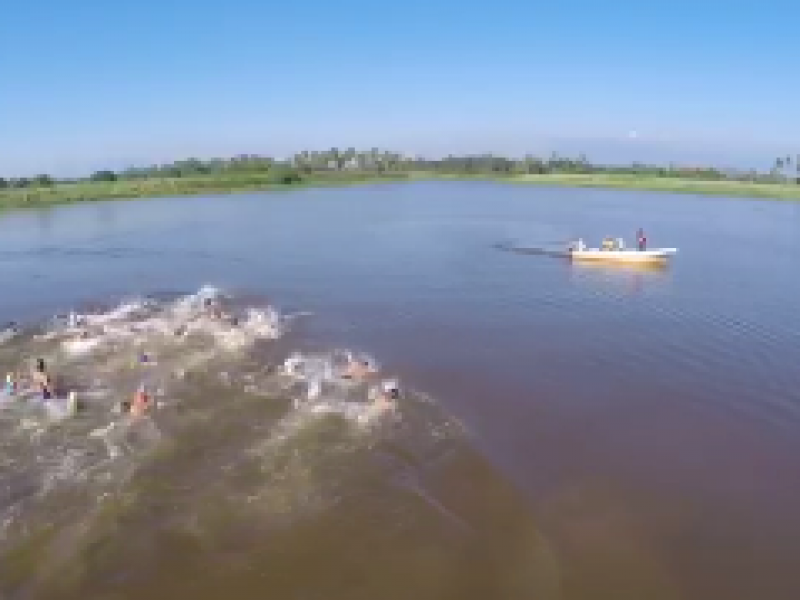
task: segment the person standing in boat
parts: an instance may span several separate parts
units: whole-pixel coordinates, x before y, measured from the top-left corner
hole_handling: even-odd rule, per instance
[[[639,251],[646,251],[647,239],[644,232],[642,228],[639,228],[637,232],[637,243]]]
[[[578,238],[577,240],[570,243],[568,247],[568,251],[571,252],[582,251],[586,249],[586,246],[582,238]]]

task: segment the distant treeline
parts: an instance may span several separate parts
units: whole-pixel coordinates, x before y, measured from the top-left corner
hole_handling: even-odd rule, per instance
[[[770,171],[720,169],[706,166],[653,165],[638,163],[627,165],[608,165],[592,163],[584,155],[574,158],[561,156],[555,153],[546,158],[529,155],[522,158],[511,158],[491,154],[452,156],[436,159],[409,156],[375,148],[367,151],[332,149],[325,151],[306,151],[298,153],[286,160],[254,155],[241,155],[226,159],[218,158],[203,160],[192,158],[161,165],[130,168],[121,171],[101,170],[86,178],[59,180],[46,174],[28,178],[0,178],[0,189],[44,188],[60,183],[130,181],[149,179],[195,178],[205,176],[263,175],[267,183],[290,184],[313,179],[317,176],[346,172],[382,175],[412,173],[464,176],[491,176],[496,177],[529,174],[616,174],[684,178],[709,181],[744,181],[760,183],[800,183],[800,155],[777,158]]]

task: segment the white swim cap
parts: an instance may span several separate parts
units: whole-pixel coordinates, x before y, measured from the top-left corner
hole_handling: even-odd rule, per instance
[[[298,353],[294,353],[284,360],[284,369],[288,374],[296,375],[299,367],[302,361],[302,356]]]

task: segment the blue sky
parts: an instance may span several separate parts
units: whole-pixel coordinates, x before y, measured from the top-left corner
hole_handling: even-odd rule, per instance
[[[390,3],[359,0],[288,2],[245,0],[114,0],[3,0],[0,17],[0,175],[11,176],[44,172],[73,175],[97,169],[189,157],[257,153],[283,155],[300,149],[377,146],[424,154],[491,151],[512,154],[584,151],[596,160],[655,160],[765,166],[776,153],[800,153],[799,3],[786,1],[735,3],[716,0],[633,2],[574,1],[570,2],[418,0]]]

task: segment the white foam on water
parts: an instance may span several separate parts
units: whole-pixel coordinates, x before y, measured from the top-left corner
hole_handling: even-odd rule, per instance
[[[75,415],[76,413],[76,408],[72,399],[67,397],[65,398],[54,398],[41,401],[41,405],[50,419],[54,421],[60,421]]]
[[[219,300],[225,297],[223,291],[219,288],[212,285],[203,285],[196,293],[182,297],[175,301],[170,310],[177,315],[187,315],[196,313],[204,309],[204,303],[208,300]]]
[[[254,336],[265,339],[274,339],[279,337],[284,333],[283,328],[283,320],[277,310],[270,307],[263,309],[248,308],[245,314],[245,318],[240,324],[241,328]]]
[[[72,482],[83,479],[81,476],[84,466],[82,459],[84,453],[78,450],[71,449],[66,451],[60,457],[57,463],[51,468],[46,470],[43,476],[42,486],[40,491],[40,495],[45,495],[54,489],[62,482]]]
[[[100,336],[92,338],[79,338],[66,340],[62,342],[62,348],[68,355],[79,356],[88,354],[97,349],[104,341]]]
[[[337,415],[354,424],[361,425],[366,425],[371,423],[383,416],[387,415],[393,412],[395,407],[388,403],[384,404],[371,402],[353,402],[341,400],[327,399],[301,405],[298,409],[316,415]]]
[[[278,422],[254,423],[244,452],[255,455],[269,485],[275,484],[271,468],[282,468],[288,481],[272,487],[287,488],[286,497],[294,500],[306,492],[326,497],[331,488],[313,478],[318,461],[340,460],[335,452],[349,453],[369,447],[388,430],[372,428],[394,416],[406,418],[394,403],[378,398],[381,387],[343,377],[354,362],[366,363],[369,371],[378,371],[378,364],[373,357],[344,349],[318,353],[293,353],[284,361],[284,379],[265,369],[252,371],[250,379],[239,370],[257,355],[244,353],[258,340],[274,340],[284,334],[294,314],[288,319],[271,307],[234,310],[235,322],[209,314],[204,300],[224,297],[220,289],[206,285],[196,293],[167,302],[129,301],[100,314],[76,316],[70,326],[46,332],[62,351],[53,355],[54,370],[76,385],[82,404],[79,418],[63,421],[72,414],[66,399],[26,402],[22,421],[13,412],[4,413],[16,421],[20,440],[28,440],[34,452],[17,456],[25,466],[29,456],[41,450],[47,454],[46,493],[56,490],[67,481],[75,482],[92,468],[109,479],[118,490],[122,471],[133,472],[163,442],[164,432],[182,431],[183,423],[203,423],[207,413],[212,428],[219,408],[208,405],[205,397],[195,413],[189,403],[208,378],[193,378],[194,374],[211,374],[234,393],[250,386],[269,398],[276,389],[283,401],[292,397],[278,389],[285,379],[300,388],[296,405]],[[127,414],[112,414],[112,408],[128,397],[143,380],[157,390],[158,406],[169,409],[136,419]],[[136,358],[144,352],[152,359],[143,364]],[[258,406],[247,397],[241,406]],[[334,436],[317,436],[317,428]],[[111,488],[98,486],[98,496]],[[180,401],[182,410],[168,410]],[[284,492],[276,488],[276,498]]]
[[[225,297],[220,290],[212,286],[205,286],[197,293],[181,297],[171,303],[158,304],[153,301],[138,300],[128,301],[103,313],[82,315],[70,314],[68,326],[58,326],[39,337],[42,341],[61,340],[61,348],[68,356],[76,358],[85,357],[102,350],[118,350],[122,347],[144,347],[152,343],[177,345],[193,335],[211,338],[218,349],[225,351],[245,350],[258,340],[274,340],[284,333],[286,322],[273,307],[259,308],[249,307],[240,315],[225,315],[221,319],[209,314],[204,301]]]
[[[136,417],[129,415],[123,415],[105,426],[94,429],[87,434],[88,438],[101,440],[104,444],[111,460],[124,455],[138,454],[152,450],[162,442],[164,436],[152,418],[146,415]]]
[[[333,382],[339,385],[351,385],[353,382],[344,377],[349,364],[354,362],[365,363],[369,373],[374,374],[379,370],[377,363],[373,358],[365,354],[355,354],[347,350],[335,350],[327,353],[305,354],[294,352],[284,361],[283,370],[285,374],[297,379],[309,381],[314,380]]]
[[[329,389],[335,395],[338,390],[354,389],[364,382],[345,377],[348,367],[355,362],[367,365],[367,374],[374,375],[378,370],[377,362],[370,356],[363,354],[355,354],[348,350],[335,350],[328,353],[310,354],[305,355],[299,352],[292,353],[284,362],[282,372],[293,380],[305,383],[307,387],[306,400],[319,400]],[[398,383],[394,381],[390,387],[396,388]],[[377,398],[378,394],[375,395],[369,399]]]
[[[18,336],[20,332],[16,327],[12,326],[13,327],[8,327],[0,331],[0,344],[5,344],[12,340]]]
[[[100,326],[121,321],[129,320],[135,317],[146,313],[153,306],[151,302],[143,299],[134,299],[122,303],[118,306],[104,313],[94,314],[77,315],[71,324],[73,327],[83,322],[90,326]]]

